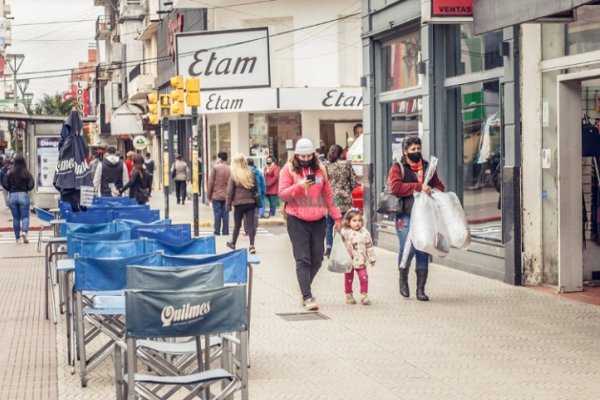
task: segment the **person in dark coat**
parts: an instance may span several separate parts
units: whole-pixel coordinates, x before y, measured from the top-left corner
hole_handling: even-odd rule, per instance
[[[94,177],[94,187],[100,192],[101,196],[113,196],[110,186],[114,184],[117,191],[129,182],[128,173],[123,161],[117,156],[115,147],[109,147],[103,160],[97,167]]]
[[[399,163],[395,162],[391,167],[388,176],[388,185],[392,193],[403,198],[403,212],[397,215],[395,223],[400,245],[398,263],[399,267],[403,256],[403,252],[410,228],[410,221],[415,192],[422,192],[430,195],[433,188],[444,192],[444,186],[436,172],[429,182],[423,182],[429,163],[422,158],[421,152],[422,146],[420,137],[409,137],[403,141],[403,155]],[[428,301],[429,299],[424,290],[428,275],[429,254],[416,250],[412,245],[406,267],[399,269],[399,284],[400,294],[407,299],[410,295],[408,281],[408,274],[411,261],[416,257],[417,292],[416,296],[419,301]]]
[[[141,155],[133,155],[131,180],[124,185],[119,191],[120,195],[128,189],[129,189],[129,197],[136,199],[137,204],[146,204],[149,200],[151,189],[151,178],[149,173],[144,168],[144,161]]]

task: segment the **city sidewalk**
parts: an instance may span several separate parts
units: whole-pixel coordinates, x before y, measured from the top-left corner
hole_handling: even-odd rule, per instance
[[[378,263],[370,272],[370,290],[373,306],[345,305],[342,276],[328,272],[324,266],[314,282],[314,292],[321,308],[319,315],[297,314],[289,318],[284,315],[304,312],[299,303],[290,241],[283,228],[260,229],[256,240],[257,256],[263,261],[255,270],[251,341],[250,396],[255,400],[306,399],[332,400],[349,399],[402,399],[406,400],[449,399],[533,399],[546,400],[596,399],[600,388],[600,308],[434,265],[431,269],[428,291],[432,301],[427,304],[414,300],[414,275],[411,271],[412,299],[403,301],[398,294],[396,264],[398,255],[376,248]],[[3,341],[0,392],[1,399],[114,399],[113,366],[110,359],[92,373],[87,389],[80,388],[78,374],[71,375],[66,363],[64,322],[61,317],[56,328],[43,317],[43,260],[35,252],[35,244],[0,243],[3,294],[0,305],[3,317],[0,326]],[[192,215],[191,205],[172,207],[171,216],[175,222],[188,222]],[[225,237],[217,237],[218,252],[226,252]],[[210,208],[203,207],[200,219],[211,220]],[[247,246],[247,238],[240,238],[240,247]]]

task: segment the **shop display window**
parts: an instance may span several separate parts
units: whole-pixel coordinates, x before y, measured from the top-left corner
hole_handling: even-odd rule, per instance
[[[256,113],[249,115],[249,155],[257,159],[261,162],[269,155],[273,156],[281,166],[287,162],[287,153],[286,144],[295,143],[301,136],[301,118],[300,113]]]
[[[226,152],[231,159],[231,127],[230,123],[223,123],[225,124],[213,125],[209,126],[209,145],[210,163],[209,168],[215,164],[217,160],[217,154],[220,152]]]
[[[390,148],[391,152],[390,156],[392,161],[399,161],[402,156],[402,142],[406,137],[415,136],[422,137],[423,130],[422,119],[422,99],[420,98],[406,100],[393,102],[388,104],[390,119],[389,123],[390,129]]]
[[[462,177],[462,197],[465,213],[470,227],[473,240],[496,244],[502,244],[501,182],[502,160],[502,140],[500,106],[499,81],[493,81],[468,84],[450,90],[450,95],[456,96],[457,102],[460,106],[459,133],[462,137],[463,160]]]
[[[463,24],[459,27],[451,27],[457,31],[460,49],[460,59],[453,54],[447,58],[450,64],[448,67],[448,76],[455,76],[485,71],[503,66],[503,58],[500,52],[500,45],[503,40],[503,34],[501,30],[482,35],[475,35],[473,32],[473,24]],[[448,35],[448,37],[456,39],[455,35]],[[453,49],[456,44],[448,47]]]
[[[383,61],[382,66],[383,70],[382,75],[382,92],[391,91],[415,87],[421,84],[419,75],[417,65],[421,60],[421,39],[420,30],[406,34],[389,41],[382,44],[382,56]]]

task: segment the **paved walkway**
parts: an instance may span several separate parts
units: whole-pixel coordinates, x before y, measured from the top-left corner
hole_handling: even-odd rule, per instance
[[[400,299],[397,290],[396,255],[377,248],[378,265],[370,273],[370,290],[374,303],[370,307],[345,305],[341,276],[322,269],[316,279],[314,288],[324,319],[287,320],[278,314],[302,312],[298,299],[290,243],[282,227],[257,235],[256,247],[263,264],[256,268],[252,320],[250,386],[251,398],[256,400],[315,399],[323,400],[386,399],[420,400],[435,399],[525,399],[548,400],[597,399],[600,388],[600,308],[524,288],[520,288],[439,266],[432,266],[428,291],[432,301],[428,303]],[[42,266],[40,257],[1,260],[3,296],[0,300],[2,340],[9,357],[3,355],[0,399],[54,398],[63,399],[114,399],[111,359],[91,374],[87,389],[80,388],[77,374],[71,375],[66,365],[64,325],[60,320],[55,338],[52,324],[44,320],[42,312],[41,286]],[[18,256],[24,245],[0,244],[2,255]],[[225,237],[218,237],[218,251],[225,251]],[[210,216],[210,210],[203,209],[201,215]],[[414,293],[414,276],[411,272],[411,287]],[[181,208],[182,215],[192,215],[185,209]],[[241,239],[240,246],[247,245],[247,239]],[[29,250],[24,255],[36,255]]]

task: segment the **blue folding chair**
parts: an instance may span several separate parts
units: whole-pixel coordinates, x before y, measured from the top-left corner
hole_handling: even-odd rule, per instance
[[[213,263],[222,263],[224,270],[224,280],[226,284],[248,284],[248,259],[246,249],[239,249],[230,252],[216,255],[177,256],[167,255],[162,255],[161,262],[163,266],[181,266],[198,265],[199,262],[208,264]]]
[[[133,210],[127,210],[121,209],[114,211],[114,219],[118,219],[135,220],[140,221],[146,223],[151,223],[160,220],[160,210],[141,210],[137,211]]]
[[[188,390],[186,398],[191,398],[204,391],[205,398],[219,400],[230,398],[237,390],[241,391],[242,400],[248,400],[248,333],[246,300],[243,285],[209,290],[201,290],[190,288],[186,290],[126,290],[126,326],[127,372],[124,376],[120,374],[121,368],[117,368],[117,398],[126,398],[161,399],[170,397],[178,390],[184,388]],[[156,374],[143,374],[137,372],[138,357],[143,359],[136,343],[138,339],[157,338],[177,338],[191,336],[195,338],[198,350],[197,354],[200,371],[180,376],[178,368],[166,366],[159,370],[152,369]],[[202,356],[200,345],[200,336],[223,334],[223,355],[221,368],[211,368],[210,359]],[[117,366],[121,366],[121,349],[116,345],[115,361]],[[221,382],[219,393],[211,394],[211,385]],[[163,394],[156,390],[157,386],[167,386],[172,389]],[[229,335],[230,332],[238,333],[239,339]],[[232,362],[233,355],[240,362]]]
[[[67,212],[65,216],[66,222],[75,223],[97,224],[108,223],[112,222],[114,218],[112,210],[96,210],[98,211],[74,212]]]
[[[117,231],[115,223],[109,222],[110,223],[96,224],[74,223],[66,223],[66,228],[67,234],[72,233],[84,233],[88,234],[93,233],[104,233],[113,232]],[[124,230],[123,228],[119,230]]]
[[[113,211],[146,211],[151,209],[148,205],[141,205],[137,204],[133,205],[125,205],[123,204],[115,205],[109,203],[105,204],[99,204],[88,207],[86,211],[91,211],[104,210],[109,209]]]
[[[38,240],[37,251],[39,254],[41,251],[41,246],[42,232],[48,228],[52,229],[50,222],[54,220],[54,215],[51,213],[39,207],[35,206],[34,209],[37,218],[41,221],[40,228],[38,236]]]
[[[67,258],[73,258],[79,256],[91,256],[86,254],[82,254],[82,244],[86,242],[94,244],[100,241],[122,241],[131,240],[131,230],[124,230],[122,231],[100,233],[73,233],[67,235]]]
[[[161,219],[148,223],[142,222],[138,220],[120,219],[116,219],[113,221],[116,226],[117,231],[118,230],[131,229],[132,227],[140,225],[171,225],[172,221],[169,219]]]
[[[196,238],[182,244],[173,244],[156,239],[150,239],[146,241],[146,251],[161,251],[166,255],[209,255],[216,254],[216,244],[214,235]]]
[[[92,203],[94,205],[112,205],[116,206],[125,205],[137,205],[135,198],[125,197],[119,197],[101,196],[99,197],[97,196],[93,198]]]
[[[173,225],[139,225],[131,228],[133,239],[138,238],[144,238],[155,239],[172,244],[179,245],[191,241],[191,226],[188,224],[177,224]]]

